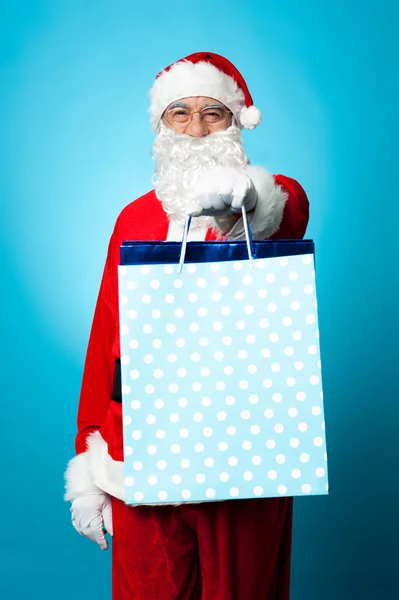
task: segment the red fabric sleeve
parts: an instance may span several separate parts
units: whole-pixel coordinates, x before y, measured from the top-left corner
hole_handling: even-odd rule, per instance
[[[118,322],[117,273],[117,266],[119,262],[119,226],[117,221],[109,243],[107,256],[96,305],[86,354],[77,419],[78,431],[75,442],[76,454],[86,451],[86,438],[92,432],[100,428],[104,420],[111,398],[115,364],[115,357],[112,351],[117,332],[115,327]]]
[[[279,174],[280,175],[273,175],[276,185],[280,185],[283,189],[283,191],[288,192],[288,197],[284,208],[283,217],[278,230],[267,239],[302,239],[305,234],[309,219],[309,202],[306,194],[303,188],[295,179]],[[241,218],[241,212],[232,214],[237,220]],[[253,208],[248,214],[255,211]],[[226,236],[228,232],[224,232],[223,235]]]
[[[268,239],[302,239],[305,234],[309,218],[309,202],[306,194],[303,188],[295,179],[280,174],[273,176],[277,185],[281,185],[284,190],[288,192],[288,198],[284,208],[283,217],[278,230]]]

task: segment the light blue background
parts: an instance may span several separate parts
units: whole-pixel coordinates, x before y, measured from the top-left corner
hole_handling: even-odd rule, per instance
[[[146,114],[148,90],[158,70],[192,51],[209,50],[226,55],[242,71],[265,118],[258,130],[244,133],[247,151],[253,161],[299,180],[308,193],[312,208],[308,237],[315,238],[329,456],[330,496],[296,500],[291,600],[396,599],[399,531],[397,344],[398,269],[397,265],[398,209],[397,105],[398,100],[397,4],[392,1],[296,0],[276,2],[203,1],[199,3],[58,0],[30,2],[3,0],[0,13],[2,154],[1,169],[2,392],[4,408],[2,423],[1,565],[0,596],[5,600],[32,597],[82,600],[110,598],[110,556],[76,534],[71,525],[68,505],[62,502],[62,471],[74,452],[75,418],[86,344],[109,236],[119,209],[148,189],[152,168],[149,152],[152,138]]]

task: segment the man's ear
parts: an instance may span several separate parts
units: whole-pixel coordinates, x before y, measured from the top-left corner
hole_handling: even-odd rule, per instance
[[[157,133],[158,133],[163,129],[173,129],[167,125],[163,119],[164,118],[161,118],[158,125],[157,129]]]
[[[237,121],[233,113],[231,113],[231,120],[230,127],[232,126],[239,127],[237,128],[242,129],[242,126]]]

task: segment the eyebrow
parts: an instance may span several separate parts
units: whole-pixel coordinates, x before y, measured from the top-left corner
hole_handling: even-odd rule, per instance
[[[176,108],[189,108],[188,104],[185,103],[180,101],[177,101],[173,102],[169,105],[167,110],[170,110]]]
[[[205,108],[225,108],[225,106],[221,103],[210,103],[203,106],[201,110]]]
[[[170,104],[167,110],[171,110],[175,108],[185,108],[190,109],[189,105],[186,103],[179,101],[175,101]],[[210,103],[205,105],[200,109],[202,110],[206,108],[224,108],[224,105],[221,103]]]

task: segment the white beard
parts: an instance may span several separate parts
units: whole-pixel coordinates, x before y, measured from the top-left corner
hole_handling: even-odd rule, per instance
[[[156,163],[153,178],[156,195],[160,199],[167,214],[180,222],[184,222],[186,215],[186,208],[192,201],[194,188],[198,174],[202,169],[215,166],[244,167],[249,163],[243,147],[240,129],[234,125],[225,130],[218,131],[201,138],[195,138],[185,134],[181,134],[167,127],[161,122],[159,131],[153,145],[151,153]],[[202,226],[211,227],[216,226],[213,217],[207,216],[200,216],[192,220],[191,229]]]

